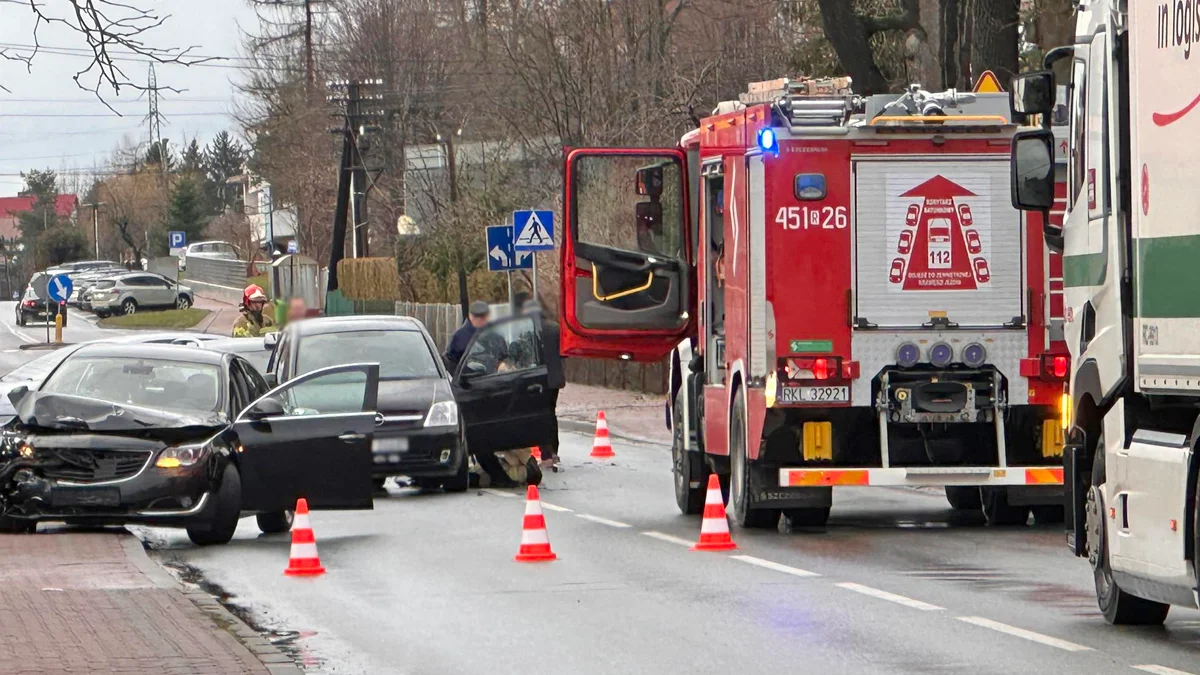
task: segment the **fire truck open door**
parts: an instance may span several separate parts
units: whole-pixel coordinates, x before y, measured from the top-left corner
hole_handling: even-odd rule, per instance
[[[687,163],[683,152],[673,149],[573,149],[566,155],[563,245],[561,249],[561,349],[567,355],[649,361],[662,359],[688,334],[693,314],[691,307],[694,283],[690,241]]]

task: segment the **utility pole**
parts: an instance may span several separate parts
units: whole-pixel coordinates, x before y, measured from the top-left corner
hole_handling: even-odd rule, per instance
[[[305,57],[306,79],[306,90],[307,98],[311,100],[314,86],[315,73],[313,47],[313,17],[312,4],[313,0],[304,0],[305,22]]]
[[[98,202],[82,204],[81,206],[92,208],[93,220],[93,231],[94,243],[95,259],[100,260],[100,250],[98,230],[98,215],[99,207],[108,204],[105,202]]]
[[[148,123],[149,136],[152,147],[158,147],[160,167],[165,184],[167,172],[167,160],[166,149],[163,145],[161,130],[163,117],[159,110],[159,100],[158,93],[159,89],[157,84],[154,63],[150,63],[149,67],[147,88],[149,108],[148,115],[143,121]]]
[[[375,89],[383,84],[380,79],[360,81],[338,81],[329,83],[330,94],[327,100],[343,105],[341,126],[330,131],[343,136],[343,150],[339,170],[337,199],[331,245],[328,291],[338,289],[337,265],[345,255],[345,242],[347,219],[349,215],[352,240],[352,257],[368,256],[369,244],[366,211],[366,195],[369,191],[368,178],[362,156],[369,146],[368,132],[378,128],[375,124],[383,118],[381,103],[384,96]]]

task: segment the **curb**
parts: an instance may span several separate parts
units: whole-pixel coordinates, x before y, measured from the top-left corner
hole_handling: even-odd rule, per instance
[[[267,639],[226,609],[218,600],[202,590],[186,588],[166,570],[149,557],[142,541],[137,536],[129,534],[123,543],[128,560],[159,588],[178,591],[205,613],[217,626],[231,634],[248,650],[252,653],[271,675],[304,675],[304,671],[293,662],[292,658],[277,648]]]

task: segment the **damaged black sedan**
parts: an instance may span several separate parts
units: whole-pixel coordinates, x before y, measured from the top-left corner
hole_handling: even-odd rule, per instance
[[[98,524],[139,524],[184,527],[193,542],[203,545],[229,542],[242,516],[255,515],[262,532],[287,531],[296,499],[305,496],[311,508],[371,509],[371,449],[378,385],[377,364],[340,365],[313,372],[271,390],[253,366],[237,355],[183,346],[93,344],[75,350],[33,391],[21,386],[9,394],[18,415],[0,430],[0,532],[31,532],[39,521]]]

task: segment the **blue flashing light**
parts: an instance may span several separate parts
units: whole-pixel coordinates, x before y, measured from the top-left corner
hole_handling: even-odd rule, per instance
[[[761,151],[777,155],[779,151],[778,140],[774,131],[770,128],[763,128],[758,131],[757,138],[758,145]]]

